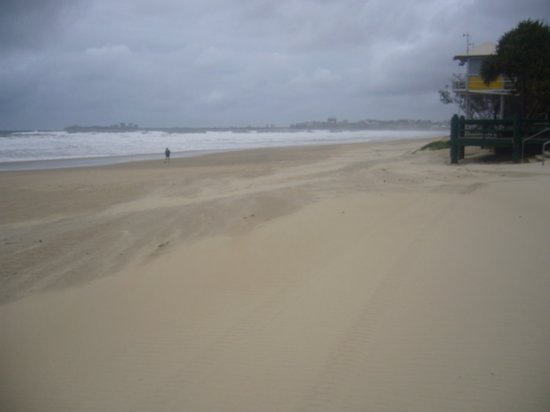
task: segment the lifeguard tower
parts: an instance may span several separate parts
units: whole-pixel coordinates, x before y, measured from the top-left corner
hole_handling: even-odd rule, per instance
[[[470,36],[466,33],[467,46],[466,52],[454,56],[454,60],[458,60],[461,66],[466,66],[466,74],[454,75],[453,91],[464,98],[465,106],[465,116],[454,115],[451,120],[451,138],[450,151],[451,163],[458,163],[465,155],[465,147],[472,146],[491,148],[496,150],[504,149],[512,152],[513,160],[517,162],[525,158],[526,148],[540,149],[542,162],[547,155],[546,148],[550,148],[550,124],[547,118],[541,120],[533,119],[526,121],[515,111],[511,104],[506,104],[507,100],[511,103],[513,85],[511,81],[504,76],[498,76],[496,80],[486,84],[481,77],[481,70],[484,60],[490,56],[496,54],[496,46],[492,43],[486,42],[474,48],[470,41]],[[478,118],[474,118],[474,114],[478,114]],[[486,116],[479,116],[480,112]]]
[[[474,112],[480,113],[482,107],[489,108],[496,114],[496,117],[502,119],[505,115],[505,97],[510,94],[512,84],[504,76],[500,76],[494,81],[488,84],[483,81],[481,77],[481,69],[483,62],[487,57],[496,53],[496,47],[493,43],[487,42],[470,49],[471,44],[467,34],[467,50],[463,53],[455,55],[453,59],[459,61],[460,65],[466,67],[466,73],[455,75],[453,83],[453,92],[464,97],[466,108],[465,119],[472,119]]]

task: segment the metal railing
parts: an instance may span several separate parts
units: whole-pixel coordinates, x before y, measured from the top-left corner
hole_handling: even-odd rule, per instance
[[[457,90],[466,90],[466,86],[467,84],[466,79],[464,74],[455,74],[453,75],[452,84],[452,89],[456,91]]]
[[[479,75],[472,75],[461,73],[457,74],[453,74],[453,77],[451,81],[452,90],[457,91],[482,91],[501,90],[510,91],[513,87],[513,82],[508,78],[501,76],[494,82],[492,82],[493,86],[491,87],[484,82]]]
[[[526,142],[547,132],[550,132],[550,127],[548,127],[530,136],[523,139],[522,142],[522,160],[525,160],[525,144]],[[548,141],[543,143],[542,148],[542,154],[543,158],[542,163],[544,166],[544,155],[545,147],[550,141]]]
[[[522,120],[520,116],[516,115],[513,119],[507,119],[481,120],[467,119],[463,116],[454,115],[451,121],[451,132],[450,151],[451,163],[456,164],[459,160],[464,158],[464,148],[467,146],[475,146],[499,149],[511,150],[512,156],[514,162],[520,162],[524,157],[526,145],[533,146],[543,145],[543,152],[550,141],[550,124],[547,119],[538,121],[532,120],[528,122]]]
[[[542,148],[542,153],[541,151],[542,159],[542,166],[544,166],[545,162],[545,147],[548,145],[550,145],[550,141],[546,141],[548,142],[543,143]]]

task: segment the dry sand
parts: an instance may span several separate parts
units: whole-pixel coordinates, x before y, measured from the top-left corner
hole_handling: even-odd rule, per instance
[[[0,173],[0,243],[0,411],[7,411],[529,411],[550,411],[550,166],[487,162],[477,153],[458,166],[447,165],[448,151],[414,153],[422,141],[243,151],[181,160],[145,162],[85,169]]]

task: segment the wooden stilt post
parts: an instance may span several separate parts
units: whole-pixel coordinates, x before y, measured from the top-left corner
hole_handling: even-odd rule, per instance
[[[459,120],[458,136],[461,138],[465,137],[465,126],[466,120],[464,116],[461,116]],[[458,148],[458,158],[460,159],[464,159],[465,155],[465,146],[463,145],[459,145]]]
[[[458,136],[458,124],[459,122],[458,115],[455,114],[451,119],[451,131],[450,138],[451,142],[450,147],[450,158],[452,164],[458,164],[458,148],[457,144]]]
[[[517,163],[520,161],[522,154],[521,155],[523,133],[522,130],[522,120],[519,115],[515,115],[514,119],[513,132],[513,161]]]

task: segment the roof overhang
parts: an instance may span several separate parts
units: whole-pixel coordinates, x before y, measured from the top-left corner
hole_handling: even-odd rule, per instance
[[[473,57],[485,57],[491,55],[496,54],[496,48],[495,44],[488,42],[484,43],[471,49],[464,53],[458,54],[453,57],[453,60],[459,60],[463,64],[469,59]]]

